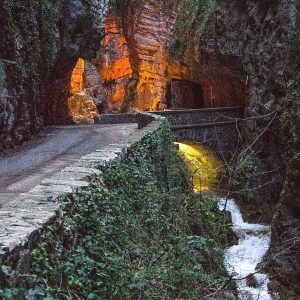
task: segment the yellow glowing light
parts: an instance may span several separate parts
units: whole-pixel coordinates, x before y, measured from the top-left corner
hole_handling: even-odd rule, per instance
[[[193,184],[195,191],[209,191],[218,183],[220,179],[220,175],[224,172],[224,168],[222,163],[215,153],[211,150],[204,146],[198,143],[189,141],[185,141],[178,143],[176,143],[179,147],[180,152],[182,152],[183,156],[187,163],[193,179]]]

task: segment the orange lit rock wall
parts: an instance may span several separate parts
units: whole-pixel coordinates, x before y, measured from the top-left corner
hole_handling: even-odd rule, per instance
[[[150,1],[146,0],[136,4],[135,9],[129,9],[125,20],[113,13],[110,14],[106,21],[106,34],[101,43],[103,48],[100,54],[100,74],[102,85],[106,92],[107,104],[107,111],[111,112],[124,111],[137,111],[154,110],[162,107],[168,79],[167,74],[168,59],[167,50],[167,45],[170,38],[174,20],[162,12],[160,5],[157,1]]]
[[[69,113],[72,119],[76,123],[90,123],[93,121],[93,117],[97,114],[97,109],[94,103],[92,98],[85,92],[84,85],[84,81],[85,63],[83,59],[79,58],[74,68],[71,76],[70,85],[70,91],[71,95],[68,99],[68,107]]]
[[[106,94],[106,110],[109,112],[117,112],[123,109],[127,89],[132,76],[132,72],[128,49],[127,40],[123,33],[123,29],[120,27],[121,19],[112,13],[106,20],[105,29],[105,38],[101,41],[102,49],[99,54],[100,60],[100,75],[102,86]]]
[[[135,106],[136,110],[154,110],[165,107],[163,102],[165,95],[168,78],[167,79],[168,56],[168,46],[171,36],[174,23],[174,19],[170,13],[163,10],[159,1],[144,0],[140,2],[139,6],[129,12],[129,20],[135,20],[127,24],[127,32],[130,42],[132,48],[130,52],[134,57],[135,66],[134,71],[137,78]]]
[[[172,108],[166,98],[170,83],[174,80],[182,80],[201,86],[203,99],[202,107],[243,106],[246,96],[245,79],[238,73],[219,63],[217,58],[212,57],[209,61],[199,53],[199,41],[192,31],[183,56],[177,59],[171,58],[169,49],[173,36],[177,13],[162,9],[161,1],[142,0],[127,9],[124,16],[120,16],[111,12],[106,21],[105,36],[101,43],[102,49],[99,54],[100,74],[103,89],[105,93],[107,112],[114,112],[156,110],[167,108]],[[174,99],[175,107],[195,108],[192,99],[182,100],[182,96],[177,100],[181,103],[177,103],[176,95],[171,95]],[[188,92],[186,98],[190,97]],[[184,95],[185,91],[180,94]]]
[[[71,76],[70,89],[70,93],[74,94],[75,93],[82,91],[84,86],[83,87],[84,64],[84,60],[80,58],[79,58],[74,68]]]

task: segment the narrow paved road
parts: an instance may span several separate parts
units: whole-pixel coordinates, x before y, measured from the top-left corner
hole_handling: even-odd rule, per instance
[[[32,145],[11,156],[4,157],[0,159],[0,206],[16,198],[19,194],[27,192],[45,179],[78,161],[80,157],[100,149],[104,146],[114,143],[127,136],[138,128],[136,124],[126,124],[124,125],[93,125],[71,126],[57,126],[47,129],[44,136]]]

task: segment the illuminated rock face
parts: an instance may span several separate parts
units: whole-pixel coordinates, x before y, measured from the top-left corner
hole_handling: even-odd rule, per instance
[[[93,103],[93,98],[89,96],[85,89],[84,83],[85,63],[83,59],[79,58],[73,71],[71,76],[70,87],[70,91],[71,95],[68,99],[68,109],[70,116],[75,123],[93,123],[93,118],[97,113],[97,108],[94,102]]]
[[[137,110],[155,110],[164,107],[163,100],[165,95],[168,78],[167,74],[168,60],[168,46],[172,32],[174,20],[169,12],[163,10],[161,4],[157,1],[146,0],[141,2],[137,8],[129,11],[129,19],[135,20],[127,24],[128,29],[127,32],[131,47],[130,52],[133,57],[134,65],[134,74],[137,79],[135,106]]]
[[[84,78],[83,80],[84,70],[85,64],[83,59],[81,58],[79,58],[73,71],[71,76],[70,89],[70,93],[74,94],[75,93],[82,91],[84,86]]]
[[[174,22],[170,16],[162,11],[160,6],[157,1],[142,1],[133,9],[129,9],[126,23],[126,37],[123,29],[121,28],[122,22],[121,18],[113,14],[108,17],[106,23],[106,35],[101,44],[104,49],[101,54],[101,64],[100,73],[102,82],[107,92],[107,105],[109,111],[131,110],[140,111],[159,109],[163,104],[161,103],[164,98],[168,81],[167,74],[168,61],[167,50],[167,45],[171,35],[172,27]]]
[[[199,42],[192,31],[185,53],[180,57],[175,59],[170,53],[170,45],[172,41],[178,12],[164,9],[163,4],[158,1],[148,0],[143,0],[129,7],[122,17],[112,12],[106,20],[106,34],[101,43],[103,47],[100,57],[100,73],[106,100],[106,112],[157,110],[167,108],[196,108],[211,107],[244,106],[246,96],[245,79],[242,74],[220,64],[217,59],[202,57],[199,52]]]
[[[126,99],[125,95],[132,76],[132,71],[129,56],[127,40],[123,34],[123,30],[120,26],[121,22],[120,18],[113,14],[107,18],[105,26],[105,38],[101,41],[102,49],[99,54],[100,60],[100,76],[103,90],[105,91],[106,103],[105,110],[109,112],[117,112],[124,109],[124,103]]]
[[[164,106],[162,100],[164,99],[168,80],[167,73],[168,64],[167,45],[170,38],[174,20],[162,11],[160,5],[155,1],[142,1],[133,9],[128,9],[128,14],[125,21],[112,12],[106,20],[106,34],[101,43],[103,49],[100,54],[100,76],[103,87],[106,92],[107,111],[111,112],[124,111],[136,111],[155,110]]]

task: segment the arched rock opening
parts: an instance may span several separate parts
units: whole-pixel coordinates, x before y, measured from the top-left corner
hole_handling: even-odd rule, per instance
[[[9,1],[0,1],[0,91],[0,151],[4,151],[21,144],[35,135],[46,125],[71,123],[72,119],[68,110],[67,100],[70,95],[69,85],[72,72],[78,57],[90,58],[94,57],[99,48],[99,41],[103,36],[104,19],[109,8],[108,1],[77,0],[75,5],[70,5],[69,1]]]
[[[101,107],[101,100],[99,94],[101,87],[100,79],[98,71],[95,65],[86,60],[80,58],[72,64],[65,64],[59,68],[59,72],[55,72],[60,77],[49,82],[46,92],[47,105],[45,107],[46,124],[50,125],[82,123],[92,123],[94,115],[97,115]]]

